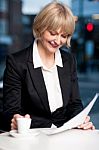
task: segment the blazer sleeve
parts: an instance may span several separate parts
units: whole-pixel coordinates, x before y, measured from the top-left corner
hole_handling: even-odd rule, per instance
[[[77,70],[77,64],[75,56],[72,54],[71,55],[72,58],[71,61],[72,59],[71,64],[71,91],[69,103],[67,107],[68,112],[67,110],[67,112],[70,119],[71,118],[78,114],[78,113],[82,111],[83,107],[83,106],[80,96],[79,87],[78,83]]]
[[[9,127],[7,126],[8,129],[10,129],[10,126],[11,120],[14,114],[20,113],[21,111],[21,77],[19,73],[17,68],[17,64],[14,59],[12,55],[10,55],[7,57],[6,64],[6,68],[4,73],[3,84],[3,111],[5,120],[5,124],[8,125],[9,125]]]
[[[17,62],[13,55],[9,55],[7,58],[6,62],[6,66],[4,74],[3,85],[3,110],[4,118],[5,130],[10,130],[11,119],[12,119],[14,114],[19,114],[24,115],[29,112],[26,111],[28,110],[23,110],[22,103],[21,105],[22,99],[22,85],[24,81],[24,77],[22,76],[23,72],[22,68],[19,63],[17,59]],[[51,120],[45,117],[41,117],[37,116],[34,114],[30,114],[32,119],[31,126],[31,128],[44,127],[50,127],[52,123]]]

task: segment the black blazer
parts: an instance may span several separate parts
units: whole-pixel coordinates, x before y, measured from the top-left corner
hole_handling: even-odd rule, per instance
[[[59,127],[65,123],[68,120],[77,114],[81,111],[83,107],[80,99],[79,94],[78,84],[76,70],[76,64],[75,59],[73,55],[67,52],[60,50],[62,58],[63,63],[63,67],[61,67],[57,66],[60,85],[62,93],[63,103],[63,107],[57,109],[55,112],[51,113],[48,101],[47,92],[42,73],[41,68],[38,68],[34,69],[33,62],[33,48],[32,43],[29,47],[21,51],[14,54],[12,54],[7,57],[6,67],[4,75],[4,86],[3,90],[4,98],[4,115],[6,123],[8,129],[10,129],[10,126],[11,120],[14,114],[18,113],[23,115],[28,113],[29,114],[30,114],[32,119],[31,128],[46,127],[51,127],[52,123]]]

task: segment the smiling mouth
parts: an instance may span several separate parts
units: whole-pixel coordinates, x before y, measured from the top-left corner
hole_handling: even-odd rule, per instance
[[[56,48],[60,46],[54,41],[49,41],[50,45],[54,48]]]

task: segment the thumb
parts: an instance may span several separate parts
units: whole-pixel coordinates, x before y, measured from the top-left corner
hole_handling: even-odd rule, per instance
[[[23,117],[28,118],[30,118],[30,116],[31,115],[27,114]]]

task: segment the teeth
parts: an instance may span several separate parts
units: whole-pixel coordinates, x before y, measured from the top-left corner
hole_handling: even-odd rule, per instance
[[[59,46],[54,42],[56,41],[52,41],[50,42],[52,46],[57,47]]]
[[[55,44],[54,41],[51,41],[51,44]]]

